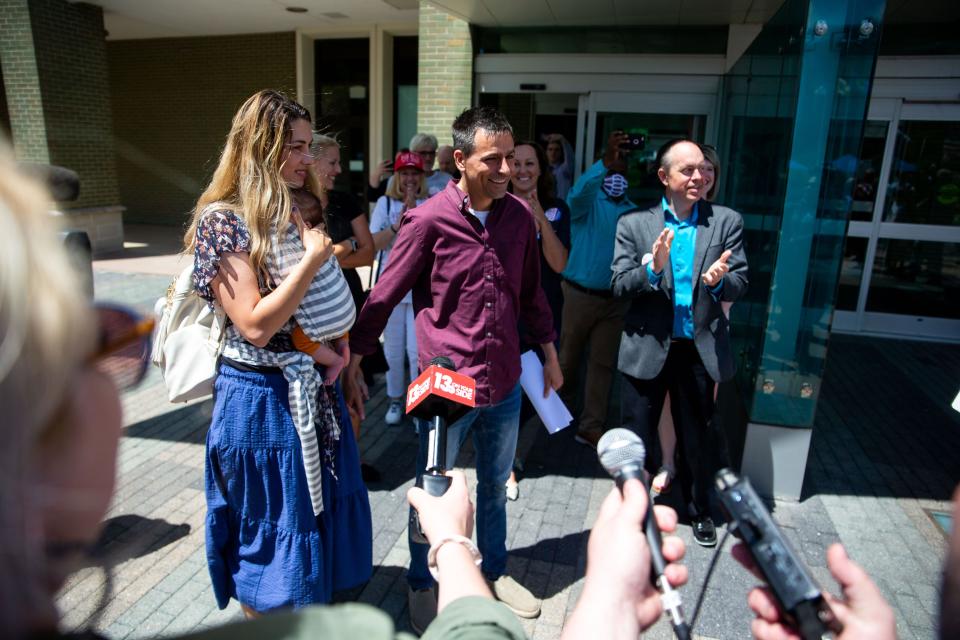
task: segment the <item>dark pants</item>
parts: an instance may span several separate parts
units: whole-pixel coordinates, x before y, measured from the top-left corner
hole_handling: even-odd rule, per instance
[[[696,514],[709,515],[714,474],[728,464],[724,436],[715,417],[714,381],[707,373],[693,342],[689,340],[673,340],[664,367],[654,379],[643,380],[624,374],[627,383],[622,390],[622,405],[623,425],[641,437],[647,450],[646,469],[654,474],[662,462],[657,428],[666,392],[670,393],[672,414],[677,440],[678,462],[678,475],[685,503],[692,504]]]

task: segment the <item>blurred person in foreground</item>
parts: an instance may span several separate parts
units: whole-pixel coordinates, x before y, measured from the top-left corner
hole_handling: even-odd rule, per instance
[[[78,284],[46,213],[47,199],[40,189],[14,171],[8,158],[0,158],[0,219],[6,232],[0,236],[0,343],[0,403],[5,413],[3,427],[6,444],[0,451],[0,562],[0,630],[12,640],[50,638],[103,638],[93,630],[60,631],[55,594],[73,569],[87,565],[113,493],[122,419],[117,384],[134,384],[142,378],[149,352],[150,325],[123,309],[92,309]],[[640,484],[633,482],[622,499],[615,489],[603,505],[590,540],[586,584],[580,602],[564,633],[565,637],[637,637],[624,633],[653,623],[659,614],[659,599],[649,586],[649,556],[640,526],[647,502]],[[432,555],[440,584],[439,615],[424,638],[523,638],[523,632],[513,615],[492,599],[467,542],[473,527],[473,511],[462,472],[452,472],[452,487],[443,498],[433,498],[414,488],[407,493],[433,546]],[[199,640],[218,638],[411,638],[409,634],[397,632],[387,614],[367,605],[347,604],[274,614],[185,636]],[[680,561],[684,550],[679,538],[665,537],[663,553],[672,562]],[[667,570],[672,583],[679,585],[686,580],[686,568],[673,564]],[[676,522],[670,511],[657,509],[660,526],[670,531]]]

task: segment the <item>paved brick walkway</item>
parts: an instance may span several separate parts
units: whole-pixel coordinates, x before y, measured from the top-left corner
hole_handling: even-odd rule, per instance
[[[897,610],[901,639],[932,638],[945,538],[923,509],[947,510],[950,491],[960,479],[960,415],[948,409],[960,376],[960,347],[834,336],[815,430],[803,502],[775,504],[775,517],[823,583],[834,588],[824,565],[824,550],[831,541],[843,541],[853,557],[867,567]],[[240,618],[236,602],[223,611],[216,609],[203,556],[203,444],[210,413],[210,401],[175,406],[167,403],[158,374],[152,370],[143,386],[124,395],[126,433],[121,444],[119,487],[106,524],[98,562],[110,569],[88,568],[75,575],[58,596],[67,629],[92,625],[113,639],[167,636]],[[556,638],[582,587],[587,531],[611,485],[591,452],[573,442],[570,432],[549,436],[535,420],[521,430],[520,454],[526,464],[519,501],[508,504],[509,572],[545,600],[541,617],[523,624],[531,638]],[[360,444],[364,457],[383,471],[384,481],[370,487],[374,532],[374,576],[366,586],[341,598],[356,599],[382,607],[407,629],[404,571],[407,563],[405,492],[411,483],[416,441],[410,424],[388,429],[382,420],[386,405],[382,385],[374,388]],[[749,618],[744,596],[754,581],[729,557],[729,542],[711,580],[694,634],[701,638],[748,638]],[[106,272],[100,267],[95,275],[97,296],[149,309],[169,284],[169,276]],[[687,526],[680,531],[687,541],[691,583],[682,591],[687,613],[691,614],[713,552],[695,546]],[[660,621],[646,637],[672,638],[668,625]],[[469,470],[472,455],[468,447],[458,462]]]

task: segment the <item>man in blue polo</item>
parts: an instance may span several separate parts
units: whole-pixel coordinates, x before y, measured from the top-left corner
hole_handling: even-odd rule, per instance
[[[626,153],[621,147],[629,138],[621,131],[614,131],[609,137],[603,157],[585,171],[569,191],[567,199],[571,214],[571,248],[562,283],[564,302],[561,327],[560,364],[566,384],[564,398],[569,401],[576,394],[581,357],[589,347],[583,395],[583,403],[576,440],[593,448],[605,430],[610,388],[628,302],[614,298],[611,288],[611,270],[617,221],[621,214],[637,207],[627,198]]]

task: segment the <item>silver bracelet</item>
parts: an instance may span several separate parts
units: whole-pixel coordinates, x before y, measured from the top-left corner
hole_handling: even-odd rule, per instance
[[[449,542],[455,542],[464,546],[470,553],[475,564],[479,567],[482,562],[482,555],[477,547],[471,539],[461,535],[449,535],[442,538],[430,547],[427,556],[428,569],[435,580],[439,581],[439,573],[437,563],[437,554],[440,548],[445,544]]]

